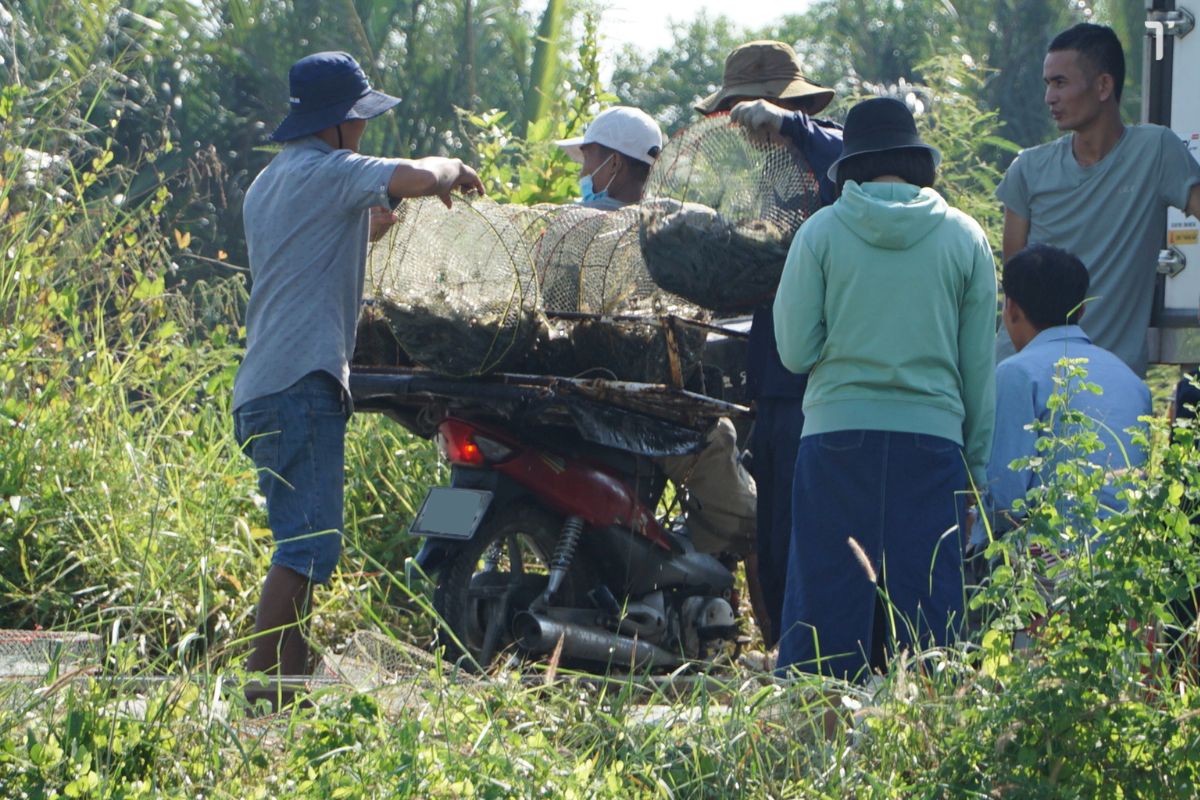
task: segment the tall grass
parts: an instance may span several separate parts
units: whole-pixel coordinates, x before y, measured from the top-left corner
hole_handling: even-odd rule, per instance
[[[104,628],[116,624],[151,656],[235,640],[244,632],[270,546],[250,464],[232,442],[229,408],[232,381],[241,350],[238,316],[246,294],[241,276],[191,286],[174,280],[175,260],[186,254],[189,236],[166,219],[168,184],[187,190],[176,176],[158,174],[154,164],[171,145],[170,139],[142,140],[140,152],[117,160],[110,132],[120,121],[120,113],[102,113],[124,82],[140,78],[141,60],[116,50],[82,78],[66,67],[46,71],[53,58],[39,62],[38,81],[25,84],[14,69],[0,95],[4,171],[0,175],[0,501],[0,626]],[[438,477],[433,448],[375,420],[355,420],[350,436],[348,572],[360,571],[352,556],[358,550],[383,563],[401,563],[411,546],[398,536],[424,486]],[[114,9],[73,6],[79,30],[103,32]],[[334,620],[338,609],[357,609],[358,578],[332,589]],[[90,37],[74,46],[93,54],[110,51]],[[19,18],[13,27],[24,32],[51,21]],[[57,19],[58,30],[72,30],[71,20]],[[63,62],[72,63],[87,54],[73,52]]]

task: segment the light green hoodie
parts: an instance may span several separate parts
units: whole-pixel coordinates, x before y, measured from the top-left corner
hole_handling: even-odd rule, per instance
[[[964,447],[968,468],[977,486],[984,487],[994,421],[994,348],[996,317],[996,267],[984,232],[972,218],[953,208],[934,190],[900,183],[846,181],[841,198],[812,216],[801,228],[791,246],[774,305],[775,330],[782,364],[796,373],[810,373],[804,400],[804,436],[843,430],[878,430],[921,433],[949,439]]]

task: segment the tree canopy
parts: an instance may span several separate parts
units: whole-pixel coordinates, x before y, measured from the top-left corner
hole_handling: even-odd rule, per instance
[[[621,48],[608,87],[599,82],[596,21],[585,3],[548,0],[537,15],[518,0],[105,0],[80,5],[54,0],[23,0],[7,27],[0,26],[1,74],[8,84],[35,86],[48,61],[31,55],[55,52],[81,83],[113,76],[94,108],[80,109],[100,125],[109,124],[115,158],[137,164],[148,143],[166,136],[173,146],[144,166],[145,179],[132,185],[148,189],[166,176],[178,190],[169,208],[191,233],[193,248],[241,256],[240,195],[274,151],[266,136],[287,111],[287,69],[294,60],[315,50],[340,49],[356,55],[375,87],[403,98],[400,106],[368,127],[363,151],[399,155],[454,154],[489,165],[495,180],[529,200],[559,198],[573,186],[569,164],[542,146],[577,129],[604,103],[620,102],[645,108],[672,133],[696,118],[692,103],[720,86],[726,54],[739,43],[755,38],[777,38],[795,45],[812,79],[837,88],[840,100],[827,113],[837,118],[854,96],[925,84],[938,58],[959,57],[980,69],[965,90],[980,107],[997,113],[1000,136],[1026,147],[1055,135],[1042,102],[1041,61],[1051,35],[1080,19],[1112,22],[1126,44],[1129,64],[1125,112],[1135,119],[1140,97],[1141,9],[1133,0],[850,0],[821,0],[762,29],[747,30],[726,17],[698,13],[691,21],[671,23],[672,44],[651,53]],[[1002,147],[993,155],[1001,168],[1008,156]]]

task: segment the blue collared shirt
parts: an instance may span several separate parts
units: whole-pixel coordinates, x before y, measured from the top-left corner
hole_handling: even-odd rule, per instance
[[[988,473],[990,493],[996,512],[1010,511],[1015,501],[1041,482],[1040,475],[1029,469],[1015,471],[1009,467],[1014,460],[1039,455],[1036,445],[1039,433],[1026,427],[1036,420],[1050,420],[1049,400],[1058,388],[1053,378],[1063,370],[1059,363],[1063,358],[1086,359],[1087,382],[1101,387],[1101,395],[1079,390],[1070,394],[1070,406],[1096,422],[1095,429],[1104,447],[1088,456],[1089,461],[1109,470],[1140,466],[1145,460],[1145,452],[1133,443],[1129,428],[1144,428],[1138,417],[1152,413],[1149,388],[1121,359],[1092,343],[1080,327],[1068,324],[1043,330],[1021,351],[1001,362],[996,369],[996,421]],[[1101,493],[1102,515],[1124,507],[1116,498],[1118,488],[1110,483]],[[1056,466],[1052,458],[1037,473],[1051,476]]]
[[[629,202],[621,201],[606,194],[602,196],[588,201],[581,199],[577,201],[577,205],[586,208],[605,211],[618,210],[632,204]]]

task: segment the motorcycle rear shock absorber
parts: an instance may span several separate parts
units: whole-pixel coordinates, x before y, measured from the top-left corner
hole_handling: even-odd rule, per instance
[[[547,588],[541,600],[548,605],[561,586],[574,558],[578,543],[582,533],[584,523],[580,516],[570,516],[565,521],[559,536],[553,556],[551,560]]]

